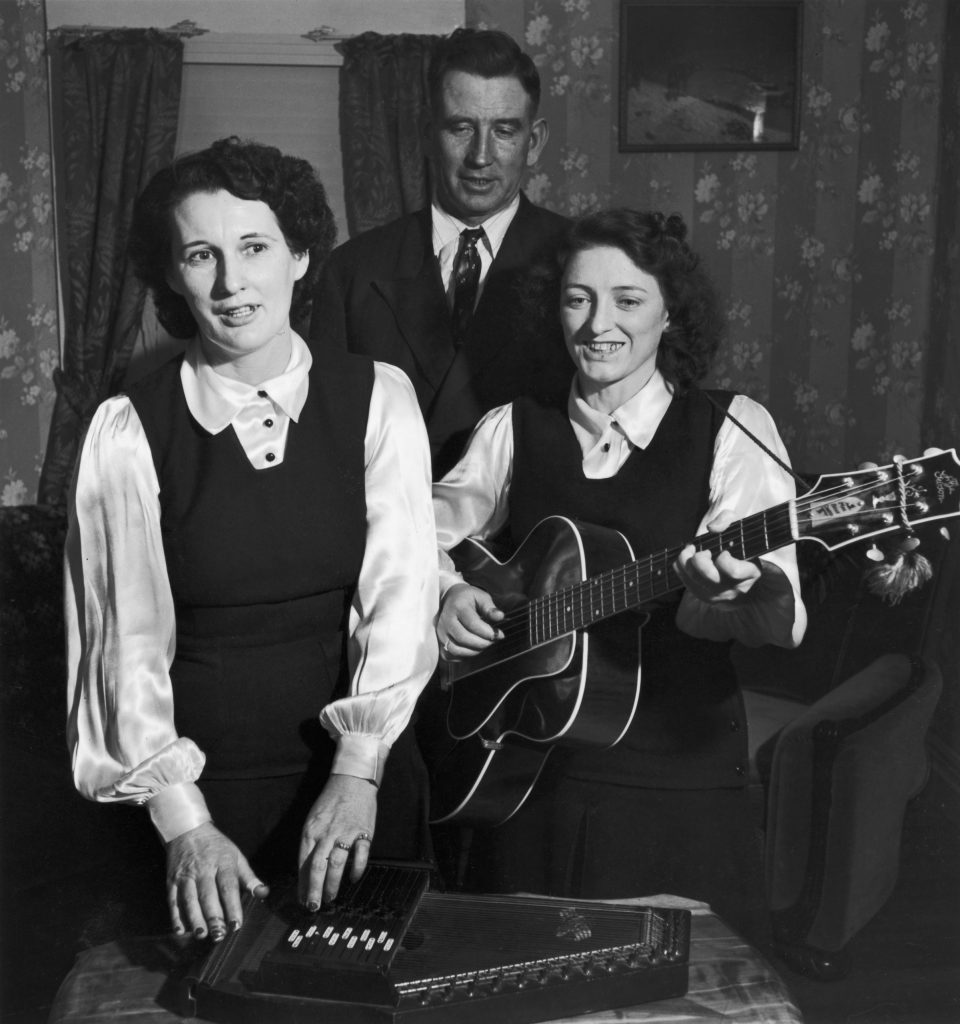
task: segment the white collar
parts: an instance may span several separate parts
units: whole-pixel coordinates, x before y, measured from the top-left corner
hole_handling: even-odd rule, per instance
[[[436,256],[446,246],[459,239],[460,233],[470,227],[482,227],[484,234],[484,243],[491,257],[495,258],[507,231],[519,208],[520,198],[519,192],[508,206],[494,214],[480,225],[467,225],[444,210],[434,201],[431,206],[434,252]]]
[[[572,423],[591,439],[591,445],[614,423],[635,447],[644,448],[649,445],[672,400],[673,390],[657,369],[642,388],[611,413],[599,412],[588,405],[580,394],[575,375],[568,398],[568,416]]]
[[[309,385],[308,374],[312,364],[312,356],[306,344],[296,332],[291,331],[291,353],[286,369],[279,375],[257,385],[253,385],[216,373],[204,355],[198,338],[189,341],[181,368],[181,380],[189,411],[201,426],[212,434],[217,434],[227,427],[241,411],[263,392],[279,410],[296,423],[305,403]]]

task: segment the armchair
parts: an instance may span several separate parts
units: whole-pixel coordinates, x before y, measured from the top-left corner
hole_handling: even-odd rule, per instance
[[[774,747],[768,787],[764,855],[773,941],[777,952],[794,970],[826,979],[843,976],[849,966],[845,945],[885,904],[897,880],[903,819],[908,801],[921,791],[929,774],[924,739],[942,687],[939,667],[901,654],[885,654],[820,700],[784,728]]]
[[[0,844],[0,886],[4,912],[0,927],[0,1006],[15,1016],[23,1009],[23,1019],[35,1019],[54,986],[69,968],[78,946],[94,944],[119,932],[136,880],[129,880],[118,870],[145,851],[162,859],[162,850],[145,815],[87,802],[75,792],[65,734],[66,711],[62,557],[67,518],[61,508],[34,506],[0,507],[0,820],[4,821]],[[162,868],[156,868],[157,885],[162,878]]]
[[[949,563],[947,542],[934,528],[922,535],[923,550],[934,566],[934,579],[896,605],[888,605],[868,592],[862,576],[867,563],[856,547],[832,554],[802,542],[797,549],[810,624],[804,642],[795,652],[768,647],[751,649],[735,645],[733,656],[744,692],[749,732],[752,777],[763,829],[763,852],[774,952],[796,971],[824,981],[842,977],[850,967],[846,944],[884,906],[897,880],[904,815],[908,801],[921,791],[929,774],[925,737],[942,688],[941,670],[928,654],[930,633],[942,619],[942,598],[950,588],[939,576]]]

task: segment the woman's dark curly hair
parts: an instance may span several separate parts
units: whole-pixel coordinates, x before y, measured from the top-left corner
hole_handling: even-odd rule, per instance
[[[156,173],[135,202],[128,252],[135,274],[152,292],[160,324],[175,338],[191,338],[196,332],[196,323],[184,298],[173,291],[166,281],[172,258],[171,243],[172,211],[185,197],[200,192],[227,191],[241,199],[263,201],[273,210],[290,251],[296,255],[308,253],[311,261],[304,276],[294,286],[290,320],[301,323],[306,316],[321,268],[336,239],[335,221],[322,186],[308,160],[283,154],[274,147],[230,137],[216,141],[206,149],[179,157],[168,167]]]
[[[572,223],[560,248],[550,277],[553,281],[555,308],[559,308],[561,279],[566,266],[575,254],[597,247],[618,248],[639,268],[657,279],[669,318],[669,324],[662,336],[657,355],[657,366],[664,378],[682,392],[707,374],[723,337],[724,321],[717,294],[697,255],[686,242],[687,228],[680,215],[617,208],[585,215]]]

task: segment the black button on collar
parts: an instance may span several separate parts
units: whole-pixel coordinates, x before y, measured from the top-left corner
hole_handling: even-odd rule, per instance
[[[277,458],[273,452],[268,452],[265,456],[266,461],[272,463]]]
[[[269,418],[264,421],[264,426],[267,428],[271,428],[274,424],[274,423],[273,419]]]
[[[268,393],[264,390],[259,390],[257,393],[258,397],[264,398],[268,398]]]

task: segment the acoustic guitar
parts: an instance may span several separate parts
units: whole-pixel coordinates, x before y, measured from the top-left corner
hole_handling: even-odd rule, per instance
[[[644,609],[683,585],[673,567],[684,544],[637,559],[620,532],[554,515],[539,522],[507,561],[500,561],[481,543],[467,539],[452,554],[466,581],[490,593],[506,615],[499,625],[504,636],[475,656],[441,662],[441,685],[446,697],[447,748],[432,768],[431,821],[502,825],[524,804],[555,745],[607,749],[623,738],[636,713],[639,696],[639,636],[616,617],[632,611],[642,629]],[[749,560],[798,541],[813,540],[832,550],[894,532],[910,534],[916,525],[960,515],[960,460],[952,450],[867,470],[824,475],[802,496],[742,519],[720,533],[704,533],[692,541],[696,548]]]

